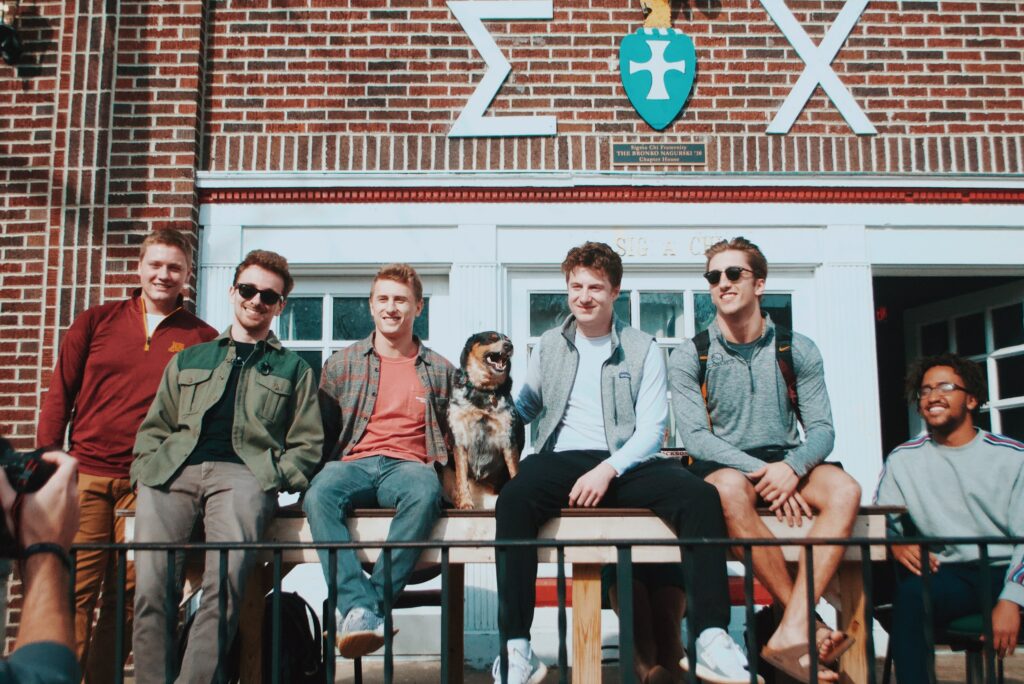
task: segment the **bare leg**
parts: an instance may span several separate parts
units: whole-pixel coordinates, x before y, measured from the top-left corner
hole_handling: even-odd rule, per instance
[[[653,613],[652,625],[655,637],[658,663],[672,674],[676,681],[680,680],[684,674],[679,663],[684,654],[681,638],[681,625],[686,605],[686,594],[681,588],[674,586],[662,586],[654,589],[651,593],[652,604],[658,607]]]

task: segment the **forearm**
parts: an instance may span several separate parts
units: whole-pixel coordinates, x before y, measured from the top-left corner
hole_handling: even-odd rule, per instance
[[[50,553],[36,553],[25,559],[23,566],[25,593],[17,639],[16,648],[37,642],[55,642],[74,649],[74,631],[69,602],[68,572],[57,555]]]
[[[638,390],[635,408],[636,424],[635,431],[621,448],[612,454],[607,461],[616,471],[620,475],[639,464],[653,458],[659,451],[664,439],[665,427],[668,421],[667,382],[664,362],[660,349],[652,342],[645,360],[642,380]]]
[[[803,477],[812,469],[823,462],[832,451],[834,444],[834,433],[831,429],[819,428],[821,429],[808,430],[805,435],[805,442],[787,453],[784,462],[792,468],[798,477]]]

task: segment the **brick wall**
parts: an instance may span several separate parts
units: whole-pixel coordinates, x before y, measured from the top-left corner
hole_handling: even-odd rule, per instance
[[[836,72],[878,130],[878,136],[857,137],[819,87],[788,136],[766,136],[765,129],[803,69],[803,62],[757,0],[687,1],[674,5],[674,26],[694,38],[699,69],[690,101],[682,115],[664,132],[654,132],[637,116],[625,97],[618,75],[618,40],[643,22],[637,3],[618,0],[555,1],[553,21],[485,22],[514,69],[490,108],[493,113],[558,115],[557,138],[446,139],[447,131],[483,73],[483,62],[442,0],[348,0],[286,3],[251,1],[217,3],[212,12],[203,168],[222,171],[357,170],[609,170],[609,141],[707,142],[707,171],[726,172],[1019,173],[1024,167],[1021,134],[1024,118],[1024,2],[872,1],[833,64]],[[788,4],[815,44],[823,38],[843,4],[842,0],[790,0]]]

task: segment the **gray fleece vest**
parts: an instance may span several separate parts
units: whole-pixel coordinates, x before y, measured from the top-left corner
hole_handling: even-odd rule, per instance
[[[611,335],[611,354],[602,367],[601,385],[604,426],[609,451],[614,452],[621,448],[636,430],[635,407],[643,373],[644,362],[654,338],[614,318]],[[544,407],[537,419],[537,443],[542,451],[553,449],[576,377],[579,355],[574,343],[576,332],[576,320],[571,314],[560,328],[553,328],[542,335],[539,345],[540,365],[542,372],[541,394]]]

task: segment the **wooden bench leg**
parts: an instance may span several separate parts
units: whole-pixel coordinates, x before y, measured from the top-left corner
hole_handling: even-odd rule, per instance
[[[862,684],[868,681],[868,667],[874,667],[874,663],[867,663],[867,639],[872,626],[864,624],[864,588],[860,562],[841,562],[838,573],[840,589],[840,608],[838,612],[839,629],[845,631],[857,641],[840,659],[840,682],[850,684]]]
[[[581,684],[590,684],[601,681],[601,592],[600,565],[575,563],[572,566],[573,649],[572,668],[573,682]]]
[[[461,684],[464,676],[464,606],[465,566],[461,564],[450,564],[447,579],[449,595],[449,614],[447,651],[448,665],[448,684]]]
[[[262,682],[262,629],[266,594],[270,591],[272,583],[272,569],[261,562],[257,562],[248,581],[240,609],[239,622],[239,635],[241,643],[240,679],[244,682]]]

